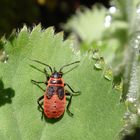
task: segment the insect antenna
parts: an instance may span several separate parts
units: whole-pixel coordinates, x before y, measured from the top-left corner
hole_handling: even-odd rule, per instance
[[[63,73],[63,75],[64,75],[70,72],[79,66],[77,65],[75,66],[69,70]]]
[[[68,66],[72,65],[76,63],[79,63],[81,61],[75,61],[75,62],[68,64],[65,65],[60,68],[59,72],[62,72],[62,69]]]
[[[34,60],[30,59],[30,60],[38,63],[46,66],[50,69],[51,73],[53,72],[52,67],[51,69],[51,65],[50,67],[49,65],[37,60]]]

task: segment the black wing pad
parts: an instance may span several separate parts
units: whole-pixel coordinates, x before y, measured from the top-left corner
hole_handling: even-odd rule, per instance
[[[48,99],[52,99],[50,98],[55,94],[57,94],[60,100],[62,100],[64,97],[64,88],[60,86],[48,86],[47,90],[46,95]]]

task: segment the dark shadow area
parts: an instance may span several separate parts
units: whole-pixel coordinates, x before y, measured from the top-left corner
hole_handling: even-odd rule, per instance
[[[43,26],[44,27],[53,26],[51,25],[55,26],[57,32],[60,31],[61,31],[60,24],[66,22],[69,17],[74,14],[75,14],[75,12],[81,5],[86,7],[90,8],[95,4],[97,3],[102,4],[106,7],[108,8],[110,6],[109,4],[109,0],[87,0],[89,1],[81,0],[55,0],[53,5],[49,0],[42,4],[37,3],[39,9],[40,15],[40,19],[39,19]]]
[[[64,114],[60,117],[57,119],[53,119],[55,118],[51,119],[47,118],[44,114],[43,112],[43,120],[44,120],[48,123],[52,123],[53,124],[59,121],[63,118]]]
[[[0,106],[5,105],[7,102],[8,104],[12,103],[12,99],[15,95],[15,91],[11,88],[4,88],[4,84],[0,78]]]
[[[132,135],[128,135],[123,138],[123,140],[140,140],[140,128],[136,128],[134,134]]]
[[[8,36],[12,31],[15,28],[20,28],[25,24],[31,28],[35,24],[41,23],[42,27],[45,28],[49,27],[50,26],[54,26],[56,30],[56,32],[61,31],[60,23],[65,23],[70,16],[74,14],[75,14],[75,12],[81,5],[86,7],[91,8],[92,6],[93,5],[97,3],[103,4],[104,6],[108,8],[110,6],[109,4],[109,0],[87,0],[89,1],[81,0],[52,0],[54,1],[48,0],[23,0],[25,1],[17,0],[12,1],[10,0],[1,0],[0,3],[0,36],[4,35],[4,34]]]

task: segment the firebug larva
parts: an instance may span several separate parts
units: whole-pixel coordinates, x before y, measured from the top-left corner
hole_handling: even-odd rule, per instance
[[[50,75],[48,73],[45,67],[43,71],[33,66],[31,66],[38,70],[44,73],[46,77],[46,81],[44,82],[40,82],[33,80],[31,80],[32,83],[36,85],[41,89],[43,90],[44,94],[44,95],[38,98],[37,102],[42,111],[47,118],[52,119],[50,118],[55,118],[55,119],[59,118],[63,115],[65,111],[65,106],[67,111],[70,116],[73,116],[73,112],[72,114],[69,109],[73,95],[79,95],[80,91],[74,91],[69,84],[65,83],[62,77],[64,73],[62,71],[63,68],[80,62],[81,61],[76,61],[72,63],[62,66],[59,71],[53,70],[52,67],[47,64],[44,63],[37,60],[31,60],[33,61],[43,65],[49,68],[50,72],[51,72]],[[40,84],[43,83],[46,85],[46,89],[45,90],[38,84]],[[66,96],[70,96],[69,101],[66,108]],[[71,91],[72,92],[70,92],[63,87],[67,86]],[[44,99],[43,103],[44,105],[44,107],[41,106],[43,105],[39,102]]]

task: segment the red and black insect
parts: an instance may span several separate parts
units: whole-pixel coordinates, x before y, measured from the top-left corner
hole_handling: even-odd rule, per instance
[[[66,96],[70,96],[68,104],[66,109],[69,115],[72,116],[73,116],[69,109],[71,103],[72,97],[73,95],[77,95],[81,92],[79,91],[75,91],[71,88],[69,84],[65,83],[62,77],[64,73],[62,71],[63,68],[80,62],[81,61],[76,61],[72,63],[62,66],[59,71],[54,70],[47,64],[41,62],[37,60],[31,60],[33,61],[41,64],[44,65],[50,69],[50,76],[48,73],[45,67],[43,71],[33,66],[32,67],[42,72],[46,75],[46,81],[44,82],[40,82],[33,80],[31,80],[32,83],[36,85],[41,89],[43,90],[44,94],[44,95],[39,98],[38,98],[37,102],[42,111],[47,118],[56,118],[54,119],[61,117],[64,113],[66,105]],[[43,83],[46,85],[46,89],[45,90],[38,84]],[[42,104],[41,105],[40,101],[44,99],[43,105],[44,103],[44,107],[43,109]],[[63,87],[67,86],[71,91],[72,92],[70,92]]]

